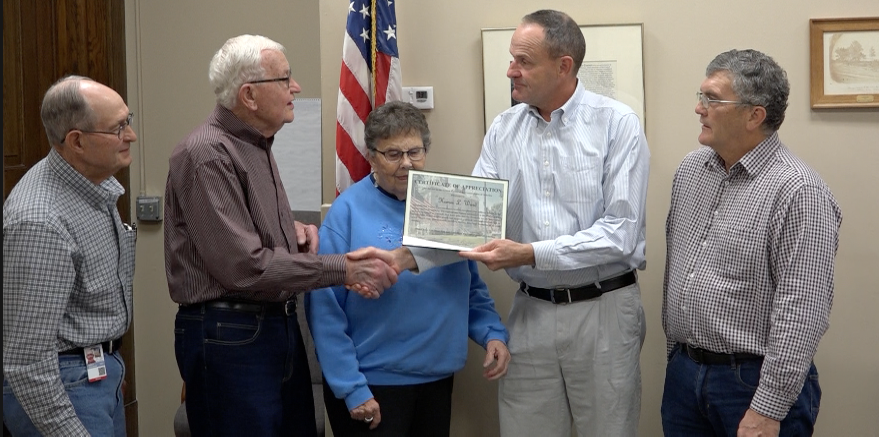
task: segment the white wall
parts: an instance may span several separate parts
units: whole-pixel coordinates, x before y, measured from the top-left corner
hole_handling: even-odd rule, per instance
[[[661,284],[665,242],[663,232],[672,174],[683,156],[697,146],[698,118],[693,112],[695,92],[704,77],[704,67],[718,53],[733,48],[754,48],[770,54],[787,70],[792,86],[790,104],[780,135],[783,142],[815,168],[834,191],[844,215],[836,274],[837,284],[830,329],[821,344],[816,358],[824,394],[816,435],[879,435],[875,395],[879,387],[879,353],[876,349],[878,295],[869,271],[879,262],[879,237],[872,222],[879,212],[872,177],[879,160],[879,110],[813,111],[809,109],[808,19],[817,18],[879,16],[879,4],[874,0],[743,1],[739,3],[569,0],[543,1],[529,0],[439,1],[397,0],[398,30],[404,85],[434,86],[436,108],[427,113],[434,140],[428,169],[469,174],[479,152],[483,130],[480,28],[515,26],[523,15],[543,7],[566,11],[581,24],[644,22],[644,45],[647,133],[652,155],[648,207],[648,269],[640,275],[649,331],[642,354],[643,396],[641,436],[661,435],[659,413],[664,367],[664,338],[660,323]],[[286,45],[295,79],[303,86],[303,96],[323,98],[323,201],[332,201],[336,93],[347,2],[342,0],[266,0],[259,2],[216,1],[126,0],[130,105],[137,114],[138,156],[132,168],[132,193],[163,194],[169,154],[177,141],[206,117],[214,102],[206,78],[207,63],[226,38],[246,32],[264,34]],[[171,435],[171,421],[179,400],[180,381],[173,354],[173,320],[176,309],[170,300],[165,283],[160,225],[142,225],[138,243],[135,310],[141,436]],[[497,436],[496,384],[481,380],[480,350],[474,346],[466,369],[456,376],[452,436]],[[507,314],[515,285],[504,274],[482,271],[502,314]]]

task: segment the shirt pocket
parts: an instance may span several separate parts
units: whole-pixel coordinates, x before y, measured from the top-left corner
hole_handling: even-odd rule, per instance
[[[761,266],[767,265],[765,245],[766,244],[765,231],[752,228],[732,228],[720,234],[718,240],[718,251],[719,271],[724,278],[735,282],[748,281],[762,274]]]
[[[136,228],[131,228],[124,225],[120,241],[120,277],[129,282],[133,281],[133,279],[135,264],[136,240],[137,232]]]
[[[601,185],[602,175],[601,166],[590,160],[581,159],[577,160],[567,159],[562,162],[562,172],[554,175],[559,198],[566,204],[595,207],[601,206],[602,194]]]

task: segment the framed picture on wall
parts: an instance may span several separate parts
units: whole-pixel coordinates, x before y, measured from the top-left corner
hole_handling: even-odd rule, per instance
[[[632,108],[639,116],[642,126],[646,126],[645,118],[643,52],[643,23],[631,24],[589,25],[580,26],[586,41],[586,50],[583,63],[578,73],[578,77],[585,88],[595,93],[607,96],[624,103]],[[509,54],[510,42],[515,28],[482,28],[485,126],[486,131],[497,115],[518,103],[512,99],[512,81],[505,76],[513,56]]]
[[[879,107],[879,17],[867,18],[819,19],[810,19],[810,37],[811,85],[810,100],[812,108]]]

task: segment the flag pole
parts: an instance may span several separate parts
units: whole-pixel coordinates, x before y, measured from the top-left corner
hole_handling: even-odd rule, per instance
[[[371,56],[371,72],[370,76],[371,80],[370,101],[372,109],[375,109],[376,95],[376,91],[378,86],[377,81],[376,66],[377,50],[377,20],[378,22],[376,0],[371,0],[371,36],[370,40],[371,44],[370,58]]]

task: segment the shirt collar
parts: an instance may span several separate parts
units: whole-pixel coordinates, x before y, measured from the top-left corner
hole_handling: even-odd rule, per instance
[[[101,206],[109,204],[114,204],[121,195],[124,194],[124,189],[120,183],[112,176],[105,180],[100,184],[94,184],[70,165],[53,147],[50,151],[47,157],[48,164],[51,169],[62,181],[76,192],[81,194],[87,202],[97,206]]]
[[[551,112],[551,121],[560,120],[563,125],[569,124],[573,116],[575,115],[578,108],[585,95],[585,88],[582,87],[578,78],[574,94],[559,108]],[[537,107],[529,105],[529,113],[541,120],[543,120]]]
[[[761,172],[772,160],[781,146],[777,132],[775,132],[758,144],[755,148],[748,152],[736,163],[730,167],[730,175],[735,171],[742,171],[748,176],[753,177]],[[706,162],[706,166],[715,166],[723,168],[724,164],[721,157],[715,152],[711,154]],[[735,170],[738,168],[742,170]]]
[[[781,146],[777,132],[774,132],[741,158],[739,162],[748,174],[752,176],[759,174],[763,169],[767,167],[774,158]]]
[[[396,201],[400,201],[396,196],[388,192],[381,187],[376,181],[375,174],[370,172],[369,176],[370,180],[375,188],[380,192],[385,195]],[[401,201],[405,203],[405,200]]]
[[[268,138],[264,137],[257,129],[241,120],[230,110],[221,105],[217,104],[212,114],[212,116],[224,131],[248,144],[252,144],[267,150],[272,144],[274,137]]]

